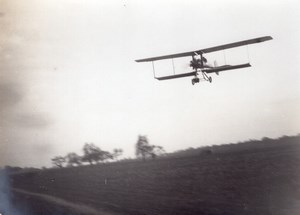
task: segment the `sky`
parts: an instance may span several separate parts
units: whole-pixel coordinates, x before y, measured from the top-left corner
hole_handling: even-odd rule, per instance
[[[51,166],[51,158],[71,152],[81,154],[84,143],[93,143],[104,150],[111,151],[115,148],[123,148],[125,157],[133,157],[138,135],[147,135],[150,144],[163,146],[167,152],[193,147],[231,143],[265,137],[275,138],[284,135],[297,135],[300,130],[300,66],[298,62],[300,55],[300,30],[298,26],[300,3],[295,0],[250,0],[173,1],[107,0],[0,0],[0,166],[8,165],[26,167],[34,167]],[[196,50],[238,41],[255,38],[262,36],[273,36],[273,40],[261,43],[211,54],[206,56],[211,64],[217,59],[218,65],[251,62],[251,68],[223,72],[219,76],[212,74],[213,83],[205,82],[192,86],[190,77],[168,81],[158,81],[154,79],[151,63],[135,63],[137,59]],[[157,76],[173,74],[172,62],[159,62],[155,70]],[[175,69],[177,73],[188,71],[189,58],[184,61],[175,62]]]

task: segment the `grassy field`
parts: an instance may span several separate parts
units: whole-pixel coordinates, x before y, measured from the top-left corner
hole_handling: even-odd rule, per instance
[[[278,140],[266,140],[262,142],[257,142],[249,147],[241,146],[241,144],[216,147],[211,154],[196,153],[183,156],[173,156],[145,162],[139,161],[109,163],[91,166],[86,166],[58,169],[51,169],[28,173],[21,173],[12,175],[13,187],[29,191],[53,196],[65,199],[72,202],[83,204],[96,208],[103,208],[123,214],[196,214],[210,215],[229,214],[268,214],[273,215],[300,214],[300,136],[282,138]]]

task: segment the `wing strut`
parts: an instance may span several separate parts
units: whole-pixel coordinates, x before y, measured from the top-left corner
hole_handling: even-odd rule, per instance
[[[227,63],[225,50],[223,49],[224,62],[225,66]]]
[[[247,47],[247,52],[248,62],[250,63],[249,51],[249,47],[248,49],[249,45],[245,46]]]
[[[155,71],[154,61],[152,61],[152,65],[154,78],[156,78]]]
[[[152,63],[153,74],[154,78],[158,78],[156,77],[155,68],[154,61],[151,61]],[[173,57],[172,60],[172,64],[174,77],[176,75],[174,61]]]
[[[174,59],[172,57],[172,60],[173,72],[175,76],[175,68],[174,63]]]

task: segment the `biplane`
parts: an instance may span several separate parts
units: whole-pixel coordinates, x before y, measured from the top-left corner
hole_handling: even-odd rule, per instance
[[[235,65],[229,65],[225,64],[220,66],[215,66],[217,65],[212,66],[208,64],[208,60],[204,56],[204,54],[220,51],[237,47],[241,46],[245,46],[251,44],[263,42],[274,39],[270,36],[261,37],[242,41],[241,41],[213,47],[187,52],[168,55],[161,56],[142,59],[136,60],[136,62],[152,62],[154,77],[158,80],[167,80],[186,77],[194,76],[192,79],[192,84],[198,83],[202,80],[207,81],[211,83],[213,78],[208,75],[214,73],[219,74],[219,72],[224,71],[244,68],[251,67],[250,63],[247,63]],[[189,62],[189,66],[192,68],[192,72],[177,74],[167,76],[155,77],[155,71],[154,62],[161,60],[172,59],[172,63],[174,58],[189,57],[189,55],[193,59]],[[202,76],[199,77],[200,73]]]

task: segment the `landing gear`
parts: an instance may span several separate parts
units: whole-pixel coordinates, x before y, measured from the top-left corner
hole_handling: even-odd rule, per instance
[[[202,73],[204,80],[209,81],[211,84],[212,82],[212,77],[208,76],[205,72],[202,72]]]
[[[212,77],[208,76],[204,71],[200,71],[202,72],[203,79],[202,77],[201,80],[207,81],[211,83],[212,83]],[[200,82],[200,78],[198,76],[197,70],[195,76],[192,80],[191,79],[192,85],[193,85]]]
[[[212,83],[212,77],[210,77],[205,74],[205,75],[202,76],[205,78],[201,79],[202,80],[207,81],[211,83]],[[191,80],[192,84],[193,85],[200,82],[200,79],[201,78],[198,78],[197,76],[195,77]]]
[[[199,83],[200,81],[201,80],[197,77],[196,77],[192,79],[192,85],[196,84],[194,83]]]

